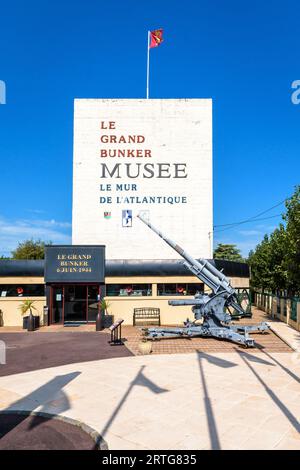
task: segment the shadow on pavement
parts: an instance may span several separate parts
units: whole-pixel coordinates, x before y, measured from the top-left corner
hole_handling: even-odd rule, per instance
[[[297,382],[300,383],[300,378],[295,374],[287,368],[279,361],[266,351],[263,351],[264,353],[265,354],[272,360],[283,370],[291,377]]]
[[[294,416],[286,406],[278,397],[274,391],[269,387],[259,374],[250,363],[251,359],[253,362],[253,356],[249,355],[246,356],[242,351],[237,350],[241,357],[244,362],[264,388],[267,393],[273,401],[292,425],[299,434],[300,430],[300,424],[296,417]]]
[[[200,374],[201,382],[204,394],[203,400],[206,412],[207,424],[210,437],[211,449],[216,450],[221,450],[221,447],[217,428],[216,421],[214,415],[213,408],[210,397],[203,368],[203,362],[206,361],[218,367],[224,368],[228,368],[237,366],[237,364],[227,360],[202,352],[197,352]]]
[[[125,403],[130,394],[132,390],[135,386],[142,386],[147,388],[153,392],[153,393],[158,394],[168,392],[168,390],[160,387],[145,376],[143,373],[145,366],[141,366],[139,371],[133,380],[132,380],[123,396],[116,407],[106,424],[102,430],[101,435],[104,438],[109,429]]]
[[[94,449],[98,448],[92,438],[82,430],[71,424],[54,419],[49,413],[49,406],[55,406],[55,415],[59,415],[70,409],[70,403],[67,395],[63,390],[64,387],[79,376],[81,372],[76,372],[78,371],[56,377],[27,395],[16,401],[4,410],[0,411],[0,449],[70,449],[83,448]],[[29,412],[33,412],[38,408],[38,415],[29,416]],[[37,432],[34,428],[42,426]]]

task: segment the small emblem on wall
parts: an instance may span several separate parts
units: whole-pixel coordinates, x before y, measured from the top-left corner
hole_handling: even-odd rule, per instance
[[[125,227],[132,227],[132,210],[122,210],[122,226]]]
[[[104,212],[104,218],[106,219],[110,219],[111,217],[111,212]]]

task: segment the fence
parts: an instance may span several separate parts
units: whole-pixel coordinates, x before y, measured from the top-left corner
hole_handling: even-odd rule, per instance
[[[299,331],[300,331],[300,297],[288,297],[283,295],[275,294],[267,292],[262,292],[254,291],[253,294],[253,303],[258,308],[264,311],[268,314],[273,318],[277,318],[282,321],[288,324]]]
[[[238,300],[244,311],[247,316],[251,316],[251,307],[252,303],[251,298],[251,292],[249,287],[238,287],[240,288],[235,288],[237,295]]]

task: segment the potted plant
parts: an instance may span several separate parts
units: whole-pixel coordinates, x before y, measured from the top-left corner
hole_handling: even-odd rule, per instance
[[[146,355],[151,353],[152,351],[152,341],[150,340],[146,340],[148,339],[144,336],[140,342],[139,341],[138,348],[139,352],[143,355]]]
[[[32,310],[37,310],[35,306],[33,305],[35,302],[35,301],[27,299],[21,303],[19,307],[21,311],[21,314],[24,315],[29,311],[29,315],[27,318],[27,330],[30,331],[34,331],[36,325],[35,318],[32,313]]]
[[[112,315],[108,313],[108,308],[110,307],[111,303],[103,298],[102,299],[100,303],[100,309],[102,313],[102,319],[104,328],[106,328],[110,327],[113,323],[113,315]]]
[[[102,298],[98,304],[99,308],[98,309],[98,313],[96,319],[96,331],[100,331],[104,326],[104,328],[111,325],[107,325],[108,322],[112,323],[112,316],[107,314],[107,310],[110,306],[110,302]]]
[[[106,298],[102,298],[100,302],[100,311],[102,311],[104,315],[107,315],[108,314],[107,310],[110,306],[110,302],[106,300],[104,299]]]

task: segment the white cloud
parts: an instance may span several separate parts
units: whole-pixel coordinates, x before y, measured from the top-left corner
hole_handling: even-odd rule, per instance
[[[251,225],[253,226],[248,230],[238,230],[234,227],[223,234],[216,231],[214,235],[214,246],[216,247],[218,243],[229,244],[233,244],[237,245],[237,248],[240,249],[242,256],[247,257],[249,253],[249,251],[254,249],[263,239],[265,234],[271,234],[277,227],[276,225],[256,224],[254,225],[255,220]]]
[[[0,217],[0,256],[3,255],[7,256],[17,247],[18,243],[31,238],[36,239],[40,239],[46,242],[52,241],[55,244],[71,244],[71,224],[68,222],[59,222],[55,220],[30,219],[8,220]]]
[[[72,227],[71,223],[67,222],[59,222],[54,219],[48,220],[41,220],[38,219],[34,220],[29,220],[31,221],[26,220],[23,222],[28,223],[29,221],[32,225],[34,223],[35,225],[47,228],[66,228],[68,229]]]

